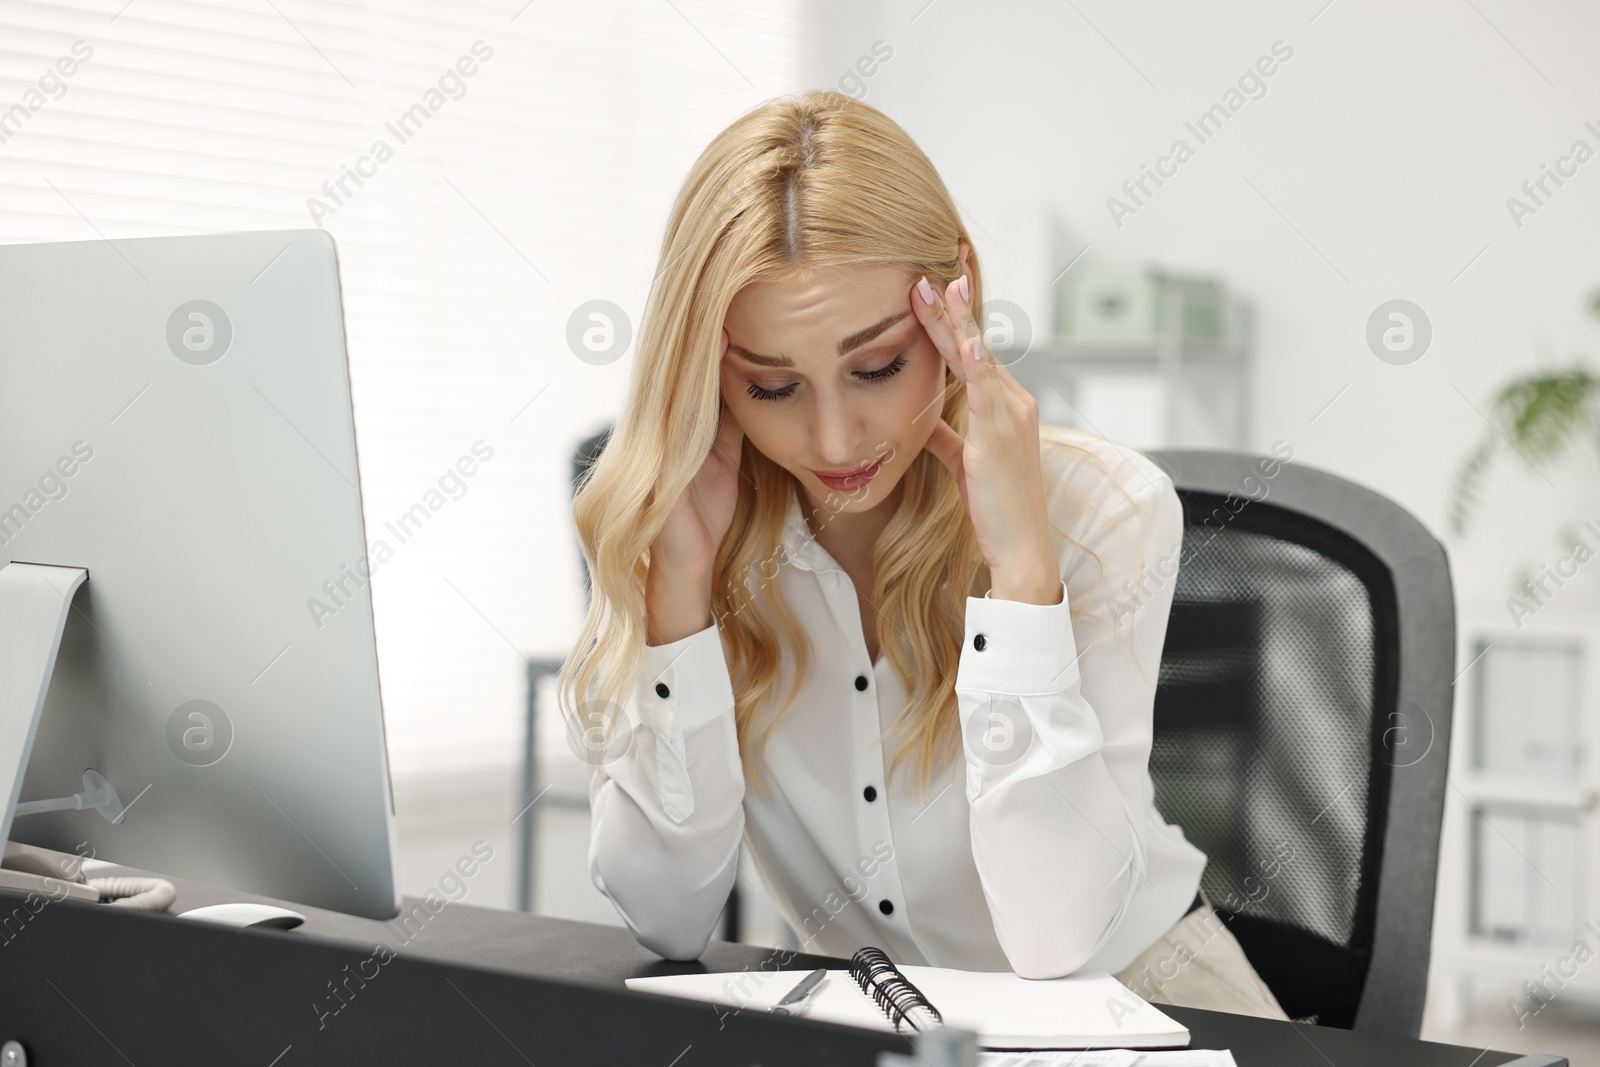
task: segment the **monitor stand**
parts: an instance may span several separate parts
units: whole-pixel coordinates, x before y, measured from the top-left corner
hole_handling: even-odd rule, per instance
[[[9,841],[14,817],[43,811],[94,808],[115,823],[125,811],[116,791],[104,777],[92,769],[84,774],[85,791],[72,797],[19,803],[19,796],[74,595],[89,577],[84,568],[14,562],[0,569],[0,798],[4,799],[3,819],[0,823],[0,846]],[[39,877],[9,870],[3,883],[15,889],[16,877]],[[47,888],[42,877],[38,888]]]

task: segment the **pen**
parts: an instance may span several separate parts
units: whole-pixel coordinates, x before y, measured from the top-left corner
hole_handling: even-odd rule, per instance
[[[779,1001],[769,1009],[773,1013],[794,1015],[798,1013],[803,1004],[828,973],[825,968],[818,968],[810,973]]]

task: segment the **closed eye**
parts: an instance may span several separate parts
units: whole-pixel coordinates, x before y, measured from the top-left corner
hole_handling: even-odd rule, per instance
[[[903,351],[888,364],[876,370],[856,372],[856,377],[864,381],[873,382],[885,380],[900,372],[905,367],[907,360]],[[753,398],[759,400],[781,400],[792,396],[797,388],[797,383],[792,383],[776,390],[769,390],[749,381],[747,392]]]

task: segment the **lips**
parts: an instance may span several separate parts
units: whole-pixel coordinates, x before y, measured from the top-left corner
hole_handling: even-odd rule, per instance
[[[850,491],[866,485],[875,475],[881,466],[882,460],[880,459],[847,471],[813,471],[819,480],[831,488],[843,491]]]

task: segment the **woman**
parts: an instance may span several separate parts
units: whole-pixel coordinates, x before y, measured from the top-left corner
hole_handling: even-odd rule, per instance
[[[701,955],[735,879],[742,841],[803,950],[845,957],[871,943],[897,961],[1052,978],[1083,969],[1115,971],[1147,999],[1285,1017],[1196,889],[1207,858],[1156,813],[1148,767],[1154,686],[1173,590],[1182,514],[1171,480],[1147,458],[1084,432],[1039,426],[1037,405],[986,347],[976,327],[983,277],[954,204],[933,166],[899,126],[874,108],[835,92],[813,92],[753,109],[716,137],[693,167],[671,210],[623,413],[573,506],[594,589],[583,633],[561,676],[562,701],[593,763],[590,874],[643,945],[672,960]]]

